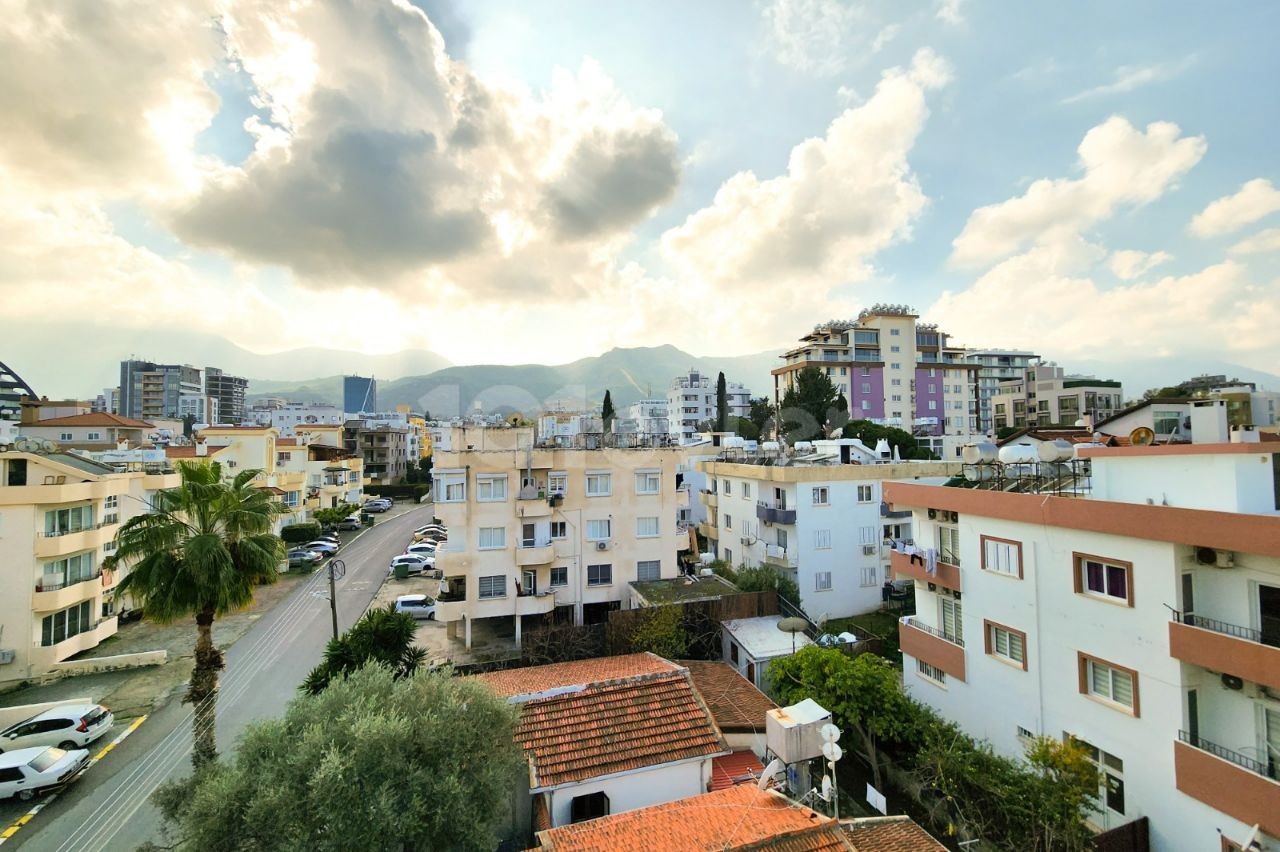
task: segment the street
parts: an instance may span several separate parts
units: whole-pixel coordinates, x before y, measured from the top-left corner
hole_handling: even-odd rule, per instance
[[[9,840],[4,852],[10,849],[71,851],[132,850],[147,840],[161,842],[161,818],[148,799],[160,784],[190,771],[192,708],[175,699],[147,719],[137,730],[49,804]],[[251,721],[280,715],[307,673],[317,664],[332,633],[327,571],[322,567],[226,651],[226,665],[217,699],[217,734],[220,757],[229,757],[237,737]],[[391,558],[404,550],[413,529],[431,518],[431,505],[404,509],[399,505],[337,554],[346,564],[346,576],[336,584],[340,630],[345,630],[364,612],[383,581]]]

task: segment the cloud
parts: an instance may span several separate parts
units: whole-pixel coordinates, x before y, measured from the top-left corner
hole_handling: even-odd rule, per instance
[[[1116,69],[1111,82],[1081,91],[1062,100],[1062,104],[1069,104],[1107,95],[1130,92],[1143,86],[1172,79],[1192,64],[1194,57],[1190,57],[1178,63],[1160,64],[1145,66],[1122,66]]]
[[[936,18],[953,25],[962,24],[964,19],[961,10],[964,0],[940,0],[936,14]]]
[[[1257,233],[1233,245],[1228,251],[1232,254],[1260,254],[1280,251],[1280,228],[1272,228]]]
[[[773,56],[778,63],[801,71],[826,76],[837,74],[857,58],[868,42],[858,34],[859,25],[866,20],[867,12],[858,5],[842,0],[772,0],[762,11],[767,28],[767,39]]]
[[[1139,277],[1156,267],[1172,260],[1172,255],[1162,251],[1150,253],[1134,250],[1119,250],[1112,253],[1109,260],[1109,267],[1115,275],[1123,280],[1131,280]]]
[[[1100,222],[1111,217],[1122,206],[1140,206],[1159,198],[1202,158],[1207,147],[1203,137],[1184,137],[1175,123],[1153,122],[1143,132],[1116,115],[1088,131],[1077,150],[1083,175],[1079,178],[1041,179],[1032,183],[1023,195],[975,210],[954,242],[950,263],[962,267],[977,267],[992,263],[1030,244],[1073,239]]]
[[[1194,235],[1203,238],[1216,237],[1236,231],[1263,218],[1280,209],[1280,192],[1267,179],[1257,178],[1247,182],[1233,195],[1225,196],[1214,201],[1192,219],[1188,229]]]
[[[919,51],[909,69],[893,69],[884,74],[871,98],[863,105],[845,110],[831,124],[823,137],[805,140],[792,149],[785,174],[762,180],[751,171],[738,172],[722,184],[712,202],[661,236],[662,255],[681,280],[706,284],[726,293],[768,292],[780,288],[791,297],[797,287],[817,288],[824,293],[834,285],[867,277],[869,260],[879,251],[907,235],[928,201],[906,159],[927,118],[926,91],[946,84],[950,74],[945,62],[928,50]]]
[[[257,138],[256,151],[240,166],[225,166],[196,194],[170,209],[169,222],[187,243],[224,252],[240,260],[286,266],[315,286],[363,285],[405,289],[444,279],[489,296],[537,297],[540,285],[575,293],[568,271],[592,267],[590,255],[673,196],[681,174],[677,140],[657,111],[632,107],[595,62],[586,61],[578,72],[558,71],[543,95],[486,86],[446,52],[443,38],[419,9],[406,5],[345,0],[287,6],[235,3],[223,18],[229,51],[252,81],[271,121],[245,125]]]

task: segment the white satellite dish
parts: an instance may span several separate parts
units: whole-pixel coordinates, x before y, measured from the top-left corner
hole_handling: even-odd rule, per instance
[[[29,452],[34,449],[32,440],[21,436],[14,444],[15,449],[21,452]]]
[[[837,762],[842,758],[843,752],[840,746],[836,742],[829,741],[823,743],[822,752],[823,756],[828,760],[832,762]]]

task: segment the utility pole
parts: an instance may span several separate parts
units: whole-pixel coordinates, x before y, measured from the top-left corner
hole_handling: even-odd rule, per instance
[[[328,567],[329,597],[331,609],[333,637],[336,641],[339,637],[339,631],[336,598],[335,581],[345,576],[345,564],[342,560],[330,559]]]

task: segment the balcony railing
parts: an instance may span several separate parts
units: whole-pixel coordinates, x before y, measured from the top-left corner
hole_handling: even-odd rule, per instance
[[[66,588],[85,582],[91,581],[99,578],[103,572],[98,566],[90,575],[84,576],[74,579],[63,578],[57,579],[42,578],[36,582],[34,590],[37,592],[47,592],[60,590]]]
[[[1280,631],[1265,631],[1233,624],[1193,614],[1174,610],[1173,615],[1174,620],[1180,623],[1192,626],[1256,643],[1280,647]]]
[[[118,515],[110,515],[105,517],[100,521],[94,524],[80,527],[49,531],[44,531],[39,534],[46,538],[54,538],[89,531],[95,530],[118,523]]]
[[[939,629],[922,623],[918,621],[916,616],[903,616],[900,623],[932,635],[938,638],[962,648],[965,647],[963,639],[948,635]]]
[[[1179,730],[1179,737],[1180,741],[1227,761],[1258,775],[1280,781],[1280,765],[1263,762],[1217,744],[1183,730]]]
[[[774,505],[764,501],[757,501],[756,513],[757,519],[769,523],[793,524],[796,520],[796,510],[788,507],[784,504]]]

